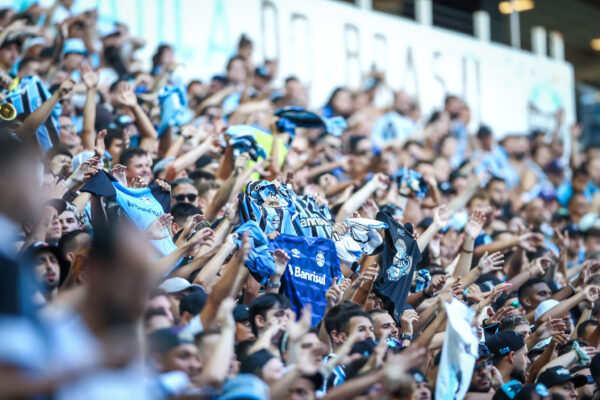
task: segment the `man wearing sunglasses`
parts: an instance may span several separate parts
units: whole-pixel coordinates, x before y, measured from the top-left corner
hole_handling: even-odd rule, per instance
[[[484,343],[479,343],[479,355],[475,365],[468,393],[492,393],[492,372],[491,374],[492,355],[487,347]]]
[[[198,208],[198,190],[194,185],[192,180],[185,178],[174,181],[172,186],[171,203],[172,206],[179,203],[187,203],[192,205]]]

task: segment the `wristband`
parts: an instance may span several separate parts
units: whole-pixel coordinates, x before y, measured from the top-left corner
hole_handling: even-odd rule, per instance
[[[412,335],[409,335],[404,333],[400,336],[400,340],[408,340],[412,342]]]
[[[281,287],[281,283],[279,282],[276,283],[269,280],[268,280],[266,284],[267,287],[270,288],[277,289]]]
[[[575,294],[577,291],[577,289],[573,286],[572,282],[568,282],[567,285],[568,286],[572,289]]]
[[[464,249],[465,248],[461,247],[461,251],[466,253],[469,254],[473,253],[475,251],[473,250],[469,251]]]
[[[434,294],[436,293],[429,293],[429,295],[426,291],[426,289],[430,286],[428,286],[422,290],[422,294],[424,298],[430,298],[434,297]]]

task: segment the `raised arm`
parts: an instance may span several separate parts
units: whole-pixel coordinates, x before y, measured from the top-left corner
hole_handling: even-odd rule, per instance
[[[83,111],[83,127],[81,133],[82,146],[86,150],[94,150],[95,134],[96,102],[96,98],[98,79],[98,75],[93,70],[89,64],[83,64],[80,69],[81,78],[86,87],[86,99]]]

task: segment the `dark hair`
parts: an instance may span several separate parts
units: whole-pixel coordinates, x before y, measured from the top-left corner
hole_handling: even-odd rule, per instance
[[[294,81],[299,81],[299,80],[296,76],[292,75],[290,76],[289,76],[285,79],[284,83],[287,84]]]
[[[520,315],[511,315],[503,318],[500,323],[498,330],[499,332],[504,331],[513,331],[519,325],[529,325],[529,321]]]
[[[325,326],[325,331],[329,334],[336,329],[335,323],[337,316],[350,310],[359,309],[359,306],[355,303],[348,301],[339,304],[331,308],[324,317],[323,319]]]
[[[159,45],[155,53],[152,57],[152,71],[154,72],[157,66],[158,68],[160,61],[160,59],[165,51],[169,50],[173,50],[172,46],[167,44],[163,44]]]
[[[331,108],[333,112],[333,102],[335,98],[338,94],[339,93],[343,91],[350,91],[345,87],[336,87],[332,92],[325,106]]]
[[[134,147],[126,149],[120,155],[119,163],[127,167],[128,167],[131,162],[132,158],[135,157],[145,156],[148,154],[144,149],[137,147]]]
[[[245,59],[242,57],[238,55],[231,57],[228,61],[226,67],[226,71],[230,71],[228,70],[230,69],[232,64],[236,61],[243,61],[241,62],[245,63]]]
[[[348,330],[351,318],[356,317],[365,317],[371,320],[370,315],[366,312],[360,309],[355,309],[344,312],[340,314],[336,317],[334,322],[335,326],[335,330],[338,332],[343,332],[347,334],[351,333]]]
[[[252,332],[258,337],[258,329],[256,325],[255,318],[258,314],[259,315],[265,318],[268,311],[278,305],[283,309],[287,309],[291,308],[291,304],[288,298],[281,294],[265,294],[254,299],[251,303],[249,307],[249,319],[251,326]]]
[[[598,321],[594,320],[584,320],[577,328],[577,337],[579,338],[583,338],[585,331],[588,326],[593,326],[597,327],[600,323]]]
[[[46,164],[50,164],[51,162],[56,156],[61,155],[68,156],[66,157],[72,158],[72,154],[70,152],[67,147],[61,144],[58,144],[49,149],[44,158],[44,160]]]
[[[124,139],[123,132],[123,128],[121,127],[115,127],[117,128],[112,128],[108,129],[107,134],[105,137],[105,147],[108,149],[111,145],[114,140],[119,139],[123,140]]]
[[[209,172],[201,170],[195,170],[188,174],[190,179],[194,180],[195,182],[199,181],[203,179],[210,180],[215,180],[216,176],[213,174]]]
[[[184,184],[187,184],[194,185],[194,181],[192,179],[186,178],[180,178],[174,181],[173,181],[171,185],[173,191],[178,185]]]
[[[166,314],[165,310],[161,307],[153,307],[155,308],[151,308],[147,309],[144,315],[144,321],[146,322],[152,318],[156,316],[166,316]]]
[[[174,222],[181,226],[185,223],[186,219],[190,216],[198,214],[201,214],[201,210],[197,207],[188,203],[182,202],[180,203],[176,203],[171,209],[171,214],[173,218]]]
[[[500,177],[496,176],[493,175],[490,179],[488,183],[488,188],[490,184],[494,182],[500,182],[504,184],[506,184],[506,180]]]
[[[66,256],[66,253],[74,250],[77,242],[77,238],[82,234],[89,234],[83,230],[74,230],[63,235],[60,239],[58,243],[58,247],[63,255]]]
[[[349,139],[349,149],[351,153],[354,153],[355,152],[357,148],[359,143],[364,140],[368,139],[368,137],[366,136],[351,136]]]
[[[35,58],[25,56],[27,57],[22,58],[18,66],[18,72],[21,72],[27,65],[28,64],[32,62],[36,62],[39,61]]]
[[[519,289],[518,290],[518,297],[520,302],[522,303],[522,299],[528,295],[530,289],[535,285],[540,283],[544,283],[547,284],[547,282],[543,279],[539,277],[535,277],[537,278],[532,278],[523,283]]]
[[[249,36],[244,33],[242,33],[238,42],[238,48],[240,48],[248,46],[253,44],[252,40],[249,37]]]

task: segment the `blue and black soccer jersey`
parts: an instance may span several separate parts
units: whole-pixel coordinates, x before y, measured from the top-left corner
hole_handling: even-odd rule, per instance
[[[291,301],[293,310],[298,314],[306,303],[312,304],[312,322],[315,326],[324,316],[326,305],[325,293],[333,283],[333,278],[341,278],[340,265],[333,240],[324,238],[313,238],[281,234],[268,245],[272,249],[284,249],[290,258],[286,270],[282,278],[282,291]]]
[[[104,197],[108,200],[116,202],[124,214],[133,222],[135,226],[141,230],[145,230],[155,219],[166,213],[170,212],[170,193],[163,191],[158,185],[154,184],[144,188],[128,188],[123,186],[113,177],[104,171],[100,171],[84,185],[81,191],[87,192]],[[176,246],[169,235],[165,238],[160,240],[153,240],[152,243],[159,251],[164,256],[175,250]]]
[[[302,230],[304,236],[312,237],[331,238],[332,236],[332,221],[333,219],[327,206],[319,207],[313,199],[306,195],[297,195],[292,192],[292,200],[295,206]]]
[[[390,215],[384,212],[378,212],[376,219],[389,225],[389,229],[385,231],[384,248],[381,254],[380,261],[381,268],[373,288],[375,293],[383,300],[386,307],[397,321],[400,321],[400,317],[405,305],[406,301],[412,281],[415,269],[422,257],[416,240],[412,237],[412,233],[399,223]]]

